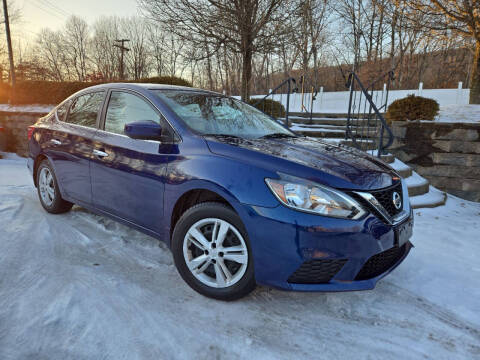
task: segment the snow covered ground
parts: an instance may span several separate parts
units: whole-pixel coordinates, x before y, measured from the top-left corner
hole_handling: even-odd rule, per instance
[[[469,89],[424,89],[420,91],[419,89],[413,89],[409,90],[391,90],[388,95],[388,104],[412,94],[429,98],[435,99],[441,107],[453,105],[464,105],[468,104],[469,96]],[[313,102],[313,113],[347,113],[349,100],[349,91],[338,91],[336,92],[319,92],[316,96]],[[302,103],[310,112],[311,102],[311,94],[304,94],[302,102],[302,94],[297,93],[291,95],[290,108],[290,112],[302,112]],[[374,91],[373,98],[376,103],[381,103],[386,94],[382,91]],[[286,107],[287,98],[286,94],[275,94],[273,99],[282,102]],[[252,98],[261,98],[265,95],[256,95]]]
[[[472,123],[480,123],[480,105],[446,105],[440,107],[440,111],[438,115],[435,120],[437,122],[458,122],[463,123],[467,122]]]
[[[480,359],[480,222],[480,205],[449,196],[445,207],[415,210],[414,248],[405,262],[371,291],[344,293],[291,293],[260,287],[249,297],[233,303],[218,302],[198,295],[185,284],[175,270],[169,250],[154,239],[78,207],[67,214],[55,216],[47,214],[41,207],[23,159],[8,154],[0,163],[0,359],[213,359],[298,359],[302,358],[409,359]]]

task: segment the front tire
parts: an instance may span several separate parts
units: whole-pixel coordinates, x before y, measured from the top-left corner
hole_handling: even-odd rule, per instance
[[[172,250],[176,267],[182,277],[190,287],[205,296],[221,300],[234,300],[245,296],[253,290],[256,285],[254,277],[253,260],[247,232],[239,216],[230,208],[224,204],[212,202],[198,204],[187,210],[181,217],[175,226],[172,238]]]
[[[44,209],[48,212],[54,214],[59,214],[67,212],[72,208],[73,204],[64,200],[61,196],[59,189],[57,180],[52,167],[48,160],[44,159],[39,165],[37,171],[37,190],[40,201]]]

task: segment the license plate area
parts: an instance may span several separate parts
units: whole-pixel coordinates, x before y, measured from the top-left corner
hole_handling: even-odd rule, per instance
[[[413,217],[410,217],[408,220],[403,223],[399,225],[394,229],[395,233],[395,242],[399,247],[406,243],[411,237],[413,233]]]

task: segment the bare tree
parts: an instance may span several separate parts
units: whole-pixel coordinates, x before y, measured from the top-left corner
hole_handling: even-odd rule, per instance
[[[252,76],[252,65],[253,55],[271,44],[278,29],[273,25],[286,17],[286,14],[278,12],[283,0],[239,0],[233,1],[211,0],[138,0],[140,5],[149,17],[161,23],[173,33],[195,46],[204,46],[207,42],[210,52],[216,53],[225,45],[233,52],[241,53],[242,59],[242,73],[241,96],[244,100],[248,99],[250,94],[250,83]]]
[[[36,52],[43,63],[43,66],[48,70],[47,76],[53,80],[58,81],[63,81],[68,77],[69,69],[68,71],[67,61],[65,57],[64,44],[64,40],[59,32],[56,32],[49,29],[43,29],[39,34],[37,40]]]
[[[362,38],[368,19],[365,10],[365,0],[339,0],[333,8],[335,12],[342,21],[343,23],[343,28],[346,24],[346,37],[344,38],[345,44],[348,48],[351,48],[353,52],[353,69],[357,71],[360,66],[362,45]],[[344,61],[348,62],[352,62],[347,56]]]
[[[470,83],[471,88],[470,93],[470,104],[480,104],[480,0],[464,0],[460,1],[440,0],[406,0],[408,5],[414,10],[421,13],[430,20],[426,25],[432,30],[441,31],[450,31],[468,39],[472,39],[475,44],[473,68],[472,69]]]
[[[452,17],[434,3],[421,0],[236,0],[229,2],[218,0],[140,0],[147,18],[102,17],[89,26],[81,18],[71,17],[59,31],[45,29],[39,34],[37,44],[29,44],[19,40],[15,41],[17,72],[22,80],[37,79],[60,81],[107,81],[119,78],[120,51],[114,47],[115,39],[128,38],[130,51],[125,54],[127,78],[138,79],[154,75],[184,76],[197,86],[246,97],[251,93],[264,93],[278,85],[288,76],[307,75],[309,84],[320,85],[329,90],[343,90],[344,84],[338,65],[344,70],[352,68],[352,63],[364,80],[379,76],[378,72],[395,68],[396,76],[394,86],[403,89],[417,87],[419,81],[432,88],[457,86],[455,82],[478,79],[478,59],[474,65],[469,52],[476,42],[474,32],[479,29]],[[7,65],[4,45],[0,38],[0,68]],[[457,18],[461,7],[470,4],[460,2],[455,9]],[[472,8],[473,20],[477,21],[478,9]],[[479,92],[472,81],[472,96]]]
[[[181,75],[178,73],[180,69],[181,71],[182,54],[184,54],[185,42],[183,38],[180,38],[175,35],[169,34],[171,35],[166,35],[168,43],[168,50],[165,52],[168,56],[168,61],[166,65],[168,75],[172,76]],[[193,56],[191,60],[195,59]]]
[[[295,12],[297,23],[295,26],[296,30],[291,33],[297,35],[294,43],[298,47],[298,51],[301,56],[301,67],[305,75],[311,67],[312,57],[313,59],[313,72],[315,80],[318,67],[319,53],[325,42],[326,35],[325,31],[328,25],[328,19],[329,15],[327,11],[329,8],[328,0],[300,0],[296,6]]]
[[[130,50],[127,55],[126,59],[129,71],[131,74],[134,80],[138,80],[144,77],[148,76],[150,65],[149,67],[148,56],[149,52],[147,46],[147,27],[144,21],[137,17],[130,17],[132,18],[124,19],[121,23],[121,28],[122,36],[124,36],[130,40],[129,45]]]
[[[288,18],[284,25],[288,30],[286,34],[279,39],[276,51],[283,75],[286,78],[290,77],[293,70],[298,60],[300,55],[300,51],[301,47],[298,46],[297,41],[295,34],[297,26],[297,21],[293,18]]]
[[[154,63],[153,70],[157,76],[162,76],[166,70],[167,54],[168,49],[167,48],[165,32],[156,24],[151,23],[147,23],[147,42],[150,53],[150,57],[152,58]]]
[[[87,73],[87,67],[88,57],[87,53],[89,45],[89,30],[86,21],[76,16],[72,16],[66,21],[65,32],[65,45],[68,57],[76,73],[77,81],[85,81]]]
[[[100,74],[101,78],[107,80],[113,80],[118,76],[119,62],[119,58],[118,49],[113,46],[115,39],[119,39],[119,19],[115,17],[102,17],[93,24],[93,35],[91,43],[91,59],[93,63],[95,71]]]

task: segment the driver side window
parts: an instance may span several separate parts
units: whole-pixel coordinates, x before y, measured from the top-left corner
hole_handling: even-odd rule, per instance
[[[105,131],[106,131],[118,134],[124,134],[124,128],[126,124],[138,121],[154,121],[162,126],[161,116],[155,111],[151,105],[141,98],[130,93],[119,91],[112,91],[107,110],[105,121]]]

